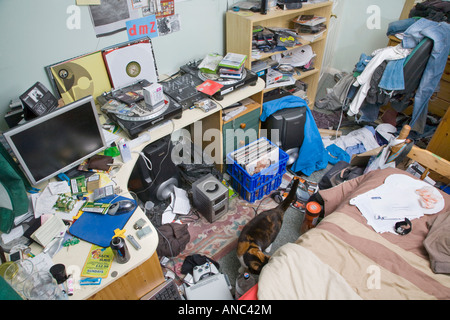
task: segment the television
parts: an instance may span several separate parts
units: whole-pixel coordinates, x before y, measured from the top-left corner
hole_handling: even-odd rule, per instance
[[[92,96],[87,96],[52,112],[33,119],[4,133],[6,139],[18,161],[21,168],[31,184],[35,185],[74,168],[84,160],[104,150],[107,146],[94,101]]]

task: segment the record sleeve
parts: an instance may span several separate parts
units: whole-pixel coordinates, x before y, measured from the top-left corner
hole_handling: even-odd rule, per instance
[[[149,38],[144,39],[146,40],[139,40],[128,43],[104,50],[103,55],[112,86],[116,89],[126,86],[141,80],[146,80],[152,83],[156,83],[158,80],[158,75],[154,57],[152,44]]]
[[[49,71],[48,73],[56,86],[58,92],[65,104],[67,104],[89,95],[96,97],[102,94],[103,92],[111,90],[111,86],[105,65],[103,60],[101,51],[96,52],[81,56],[52,65],[47,67]]]

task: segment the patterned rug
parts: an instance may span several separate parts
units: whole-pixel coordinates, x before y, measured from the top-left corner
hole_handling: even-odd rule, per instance
[[[208,222],[202,215],[197,221],[189,223],[188,230],[190,234],[190,241],[183,252],[176,257],[170,260],[169,266],[181,276],[181,267],[186,257],[195,254],[201,254],[217,261],[236,247],[238,237],[245,224],[255,216],[256,209],[259,213],[265,210],[275,207],[276,203],[271,198],[266,196],[261,200],[250,203],[237,197],[230,200],[228,213],[212,223]]]
[[[259,200],[250,203],[239,197],[232,198],[229,203],[228,212],[223,216],[211,224],[200,213],[200,219],[189,223],[188,229],[190,236],[190,241],[179,255],[169,260],[168,267],[175,271],[179,275],[181,275],[181,267],[186,257],[195,254],[203,255],[217,261],[226,255],[237,246],[237,240],[241,231],[247,222],[251,220],[256,214],[274,207],[278,204],[268,195]],[[280,187],[288,185],[292,178],[291,173],[284,173]]]

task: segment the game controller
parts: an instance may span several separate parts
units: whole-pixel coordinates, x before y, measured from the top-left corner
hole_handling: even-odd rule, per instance
[[[194,283],[196,283],[199,281],[212,275],[219,274],[218,270],[214,264],[209,262],[207,262],[204,264],[199,266],[195,266],[193,269],[193,273]]]

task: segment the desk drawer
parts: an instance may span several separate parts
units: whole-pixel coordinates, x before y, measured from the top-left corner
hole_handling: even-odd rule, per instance
[[[222,129],[223,137],[223,151],[224,160],[229,152],[233,151],[258,139],[259,135],[259,125],[260,107],[254,110],[223,125]]]

